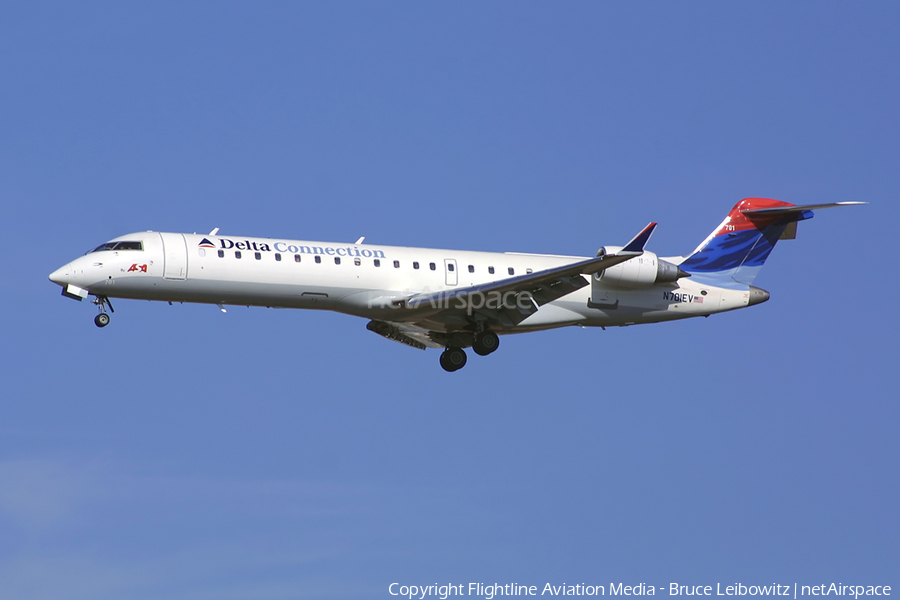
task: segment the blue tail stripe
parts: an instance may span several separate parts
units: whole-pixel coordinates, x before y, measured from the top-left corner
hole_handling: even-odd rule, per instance
[[[738,231],[717,236],[710,241],[704,248],[690,257],[679,266],[687,272],[709,272],[722,271],[736,268],[742,265],[747,266],[762,266],[786,227],[788,222],[784,222],[767,226],[763,231],[756,229]]]

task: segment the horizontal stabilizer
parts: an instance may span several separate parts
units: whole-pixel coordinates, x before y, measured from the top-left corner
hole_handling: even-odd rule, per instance
[[[815,210],[835,207],[868,204],[865,202],[849,201],[847,202],[830,203],[824,204],[802,205],[783,206],[766,208],[740,210],[741,213],[751,218],[755,216],[776,216],[802,212],[808,210]]]

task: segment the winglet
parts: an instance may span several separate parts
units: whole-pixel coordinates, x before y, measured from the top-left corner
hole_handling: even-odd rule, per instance
[[[628,253],[632,253],[639,254],[643,252],[645,246],[657,225],[655,222],[651,222],[624,247],[616,254],[621,255]]]

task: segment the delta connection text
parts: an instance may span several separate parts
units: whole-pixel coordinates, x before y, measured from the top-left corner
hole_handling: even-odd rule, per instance
[[[250,250],[264,252],[276,251],[282,253],[303,254],[374,258],[385,258],[385,254],[382,250],[363,248],[352,245],[344,247],[296,245],[280,241],[271,243],[248,240],[236,242],[227,238],[218,238],[220,243],[219,248],[224,249]],[[200,245],[208,244],[214,246],[208,239],[204,238]]]
[[[769,584],[719,583],[712,585],[688,585],[677,583],[657,587],[642,582],[636,585],[617,583],[591,585],[583,583],[573,584],[564,583],[558,584],[547,583],[542,586],[514,583],[455,583],[420,585],[410,585],[393,582],[388,589],[390,595],[422,600],[428,597],[435,597],[443,600],[455,596],[474,596],[490,600],[499,597],[518,596],[594,596],[628,596],[667,594],[671,596],[786,596],[790,597],[837,596],[859,598],[865,596],[891,596],[891,587],[883,585],[846,585],[842,583],[821,583],[817,585],[784,584],[774,583]]]

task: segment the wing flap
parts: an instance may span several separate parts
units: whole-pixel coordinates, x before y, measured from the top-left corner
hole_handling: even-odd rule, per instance
[[[367,329],[388,339],[399,342],[412,347],[423,350],[427,347],[438,348],[443,348],[443,345],[439,344],[432,340],[427,330],[405,323],[398,323],[376,320],[372,320],[366,325]]]

